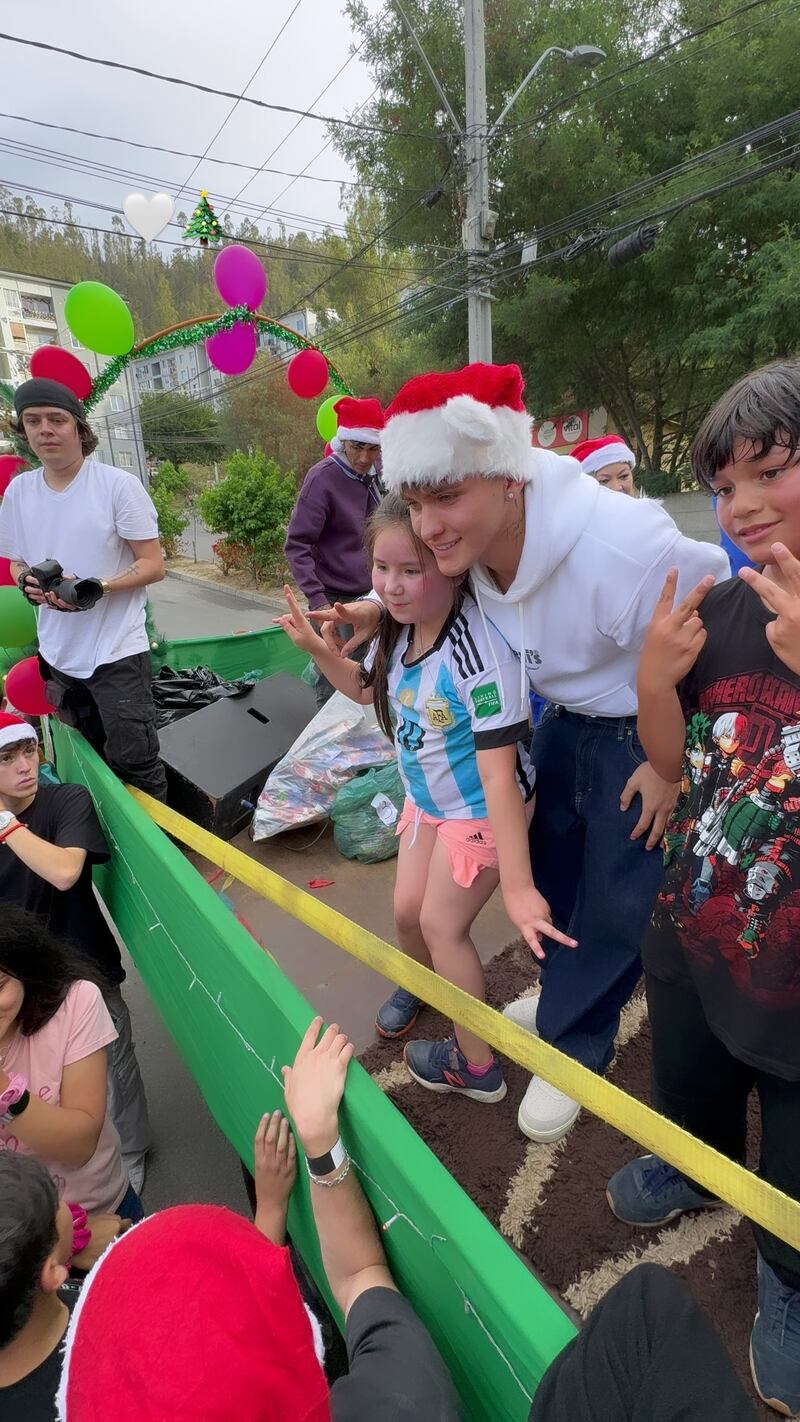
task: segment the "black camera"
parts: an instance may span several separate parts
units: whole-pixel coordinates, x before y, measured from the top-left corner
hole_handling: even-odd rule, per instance
[[[77,579],[64,577],[63,569],[59,562],[51,559],[29,568],[20,576],[19,585],[23,593],[28,596],[25,585],[25,579],[29,576],[35,577],[43,593],[52,593],[70,606],[82,611],[91,609],[103,596],[104,590],[101,580],[94,578]]]

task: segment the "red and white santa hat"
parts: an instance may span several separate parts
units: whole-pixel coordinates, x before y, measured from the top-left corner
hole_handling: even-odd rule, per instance
[[[531,444],[531,420],[522,401],[524,383],[519,366],[474,363],[454,372],[433,372],[410,379],[387,408],[382,451],[382,478],[389,489],[396,491],[407,485],[434,485],[457,482],[470,475],[509,476],[521,481],[531,476],[535,456]]]
[[[29,722],[17,715],[0,712],[0,749],[18,743],[37,740],[36,732]]]
[[[625,462],[633,469],[637,462],[635,454],[620,436],[612,435],[581,442],[570,451],[571,455],[581,463],[583,469],[586,473],[593,474],[610,464]]]
[[[370,397],[361,399],[345,396],[338,400],[333,407],[338,419],[337,431],[331,443],[334,450],[341,452],[344,439],[377,445],[381,444],[384,425],[384,414],[379,401]]]
[[[317,1356],[312,1322],[294,1278],[288,1249],[271,1244],[250,1222],[221,1207],[197,1205],[170,1208],[137,1224],[108,1248],[88,1276],[68,1326],[61,1380],[56,1402],[58,1422],[193,1422],[201,1416],[204,1422],[331,1422],[327,1384]]]

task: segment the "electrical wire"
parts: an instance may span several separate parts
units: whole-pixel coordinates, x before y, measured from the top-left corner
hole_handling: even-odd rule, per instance
[[[172,156],[194,159],[206,157],[206,161],[224,166],[257,172],[262,171],[278,176],[296,179],[307,177],[309,181],[344,186],[368,187],[357,180],[309,175],[304,170],[298,173],[251,164],[229,158],[219,158],[153,144],[144,143],[130,138],[105,134],[41,120],[26,116],[0,111],[0,118],[33,125],[89,138],[128,146],[143,150],[161,153]]]
[[[231,99],[239,99],[244,103],[271,111],[296,115],[332,126],[379,134],[389,137],[401,137],[438,143],[439,135],[435,132],[388,129],[376,125],[360,124],[352,120],[314,113],[291,106],[271,103],[248,96],[243,97],[231,91],[220,89],[176,76],[167,75],[118,61],[85,54],[41,41],[0,32],[0,40],[68,57],[80,62],[129,73],[203,93]],[[765,0],[753,0],[754,4]]]
[[[583,224],[592,222],[605,213],[621,206],[627,200],[643,197],[656,188],[670,181],[706,167],[738,150],[760,143],[762,139],[780,136],[787,129],[800,124],[800,110],[795,110],[749,131],[731,138],[658,174],[650,176],[626,188],[557,220],[496,249],[491,258],[510,256],[520,251],[532,240],[545,241]]]
[[[175,195],[176,201],[186,189],[200,166],[238,108],[247,91],[263,67],[303,0],[295,0],[295,4],[283,23],[254,71],[243,88],[242,93],[236,100],[209,142],[203,154],[197,160],[189,175]]]
[[[0,207],[0,215],[9,216],[21,222],[42,223],[67,227],[95,234],[117,238],[132,242],[141,243],[144,239],[120,229],[99,227],[37,213],[22,212],[15,208]],[[263,249],[277,258],[308,265],[320,264],[341,267],[342,263],[340,258],[317,253],[303,248],[294,248],[260,239],[240,238],[241,245]],[[116,208],[82,199],[72,199],[62,194],[44,194],[98,209],[116,214]],[[381,272],[422,276],[426,274],[418,268],[393,265],[380,267]],[[154,238],[149,244],[188,251],[185,241],[160,238]],[[18,188],[21,192],[30,193],[30,189],[0,178],[0,190]],[[358,269],[375,273],[377,269],[372,263],[357,263]],[[179,228],[179,224],[169,223],[170,227]]]

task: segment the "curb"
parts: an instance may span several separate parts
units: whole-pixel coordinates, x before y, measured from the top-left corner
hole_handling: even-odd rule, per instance
[[[284,603],[261,593],[237,588],[224,588],[215,583],[211,583],[206,579],[173,569],[165,569],[166,578],[172,578],[185,583],[208,590],[221,592],[226,596],[242,601],[263,606],[268,609],[286,613],[286,608]]]

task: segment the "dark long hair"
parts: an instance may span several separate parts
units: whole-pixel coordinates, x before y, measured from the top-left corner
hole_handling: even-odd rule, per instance
[[[109,985],[94,964],[53,937],[37,915],[14,905],[4,904],[0,916],[0,971],[20,982],[24,989],[24,998],[18,1021],[19,1029],[23,1036],[32,1036],[51,1020],[63,1003],[71,986],[77,981],[88,980],[103,990]]]
[[[388,674],[391,658],[400,637],[408,625],[397,622],[385,608],[382,614],[375,653],[370,670],[361,670],[361,684],[366,688],[372,688],[374,709],[378,723],[389,739],[394,738],[394,727],[391,715],[388,691]],[[367,523],[365,537],[366,549],[371,562],[378,535],[390,528],[399,528],[408,536],[418,555],[423,569],[431,551],[417,536],[412,527],[409,506],[397,493],[391,493],[384,496]],[[454,584],[454,602],[461,594]]]

